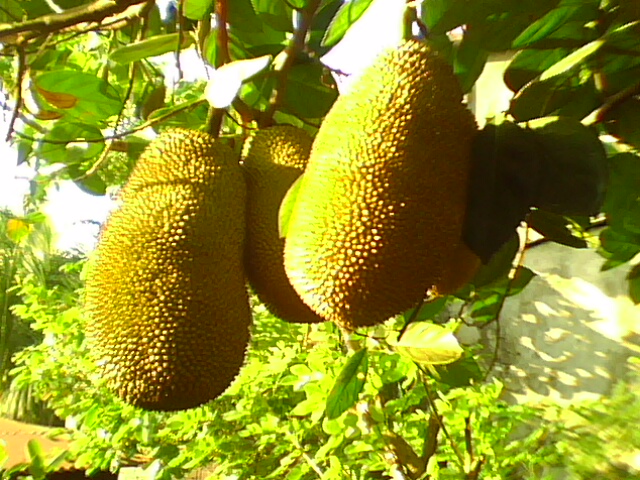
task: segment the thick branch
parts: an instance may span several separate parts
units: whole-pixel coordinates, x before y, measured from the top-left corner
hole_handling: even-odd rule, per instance
[[[71,8],[61,13],[56,13],[45,15],[19,23],[0,24],[0,43],[21,43],[25,40],[37,36],[45,35],[83,22],[99,22],[108,17],[122,12],[132,6],[144,3],[149,0],[96,0],[94,3]]]

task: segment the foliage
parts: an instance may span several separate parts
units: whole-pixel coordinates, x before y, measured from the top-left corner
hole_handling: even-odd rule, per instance
[[[73,454],[78,467],[96,470],[141,463],[158,478],[170,478],[213,464],[218,478],[522,478],[545,478],[549,466],[568,469],[573,476],[617,475],[597,427],[607,427],[607,438],[640,446],[634,431],[623,433],[625,422],[637,421],[637,392],[620,391],[610,403],[577,409],[590,423],[576,434],[530,406],[508,406],[500,400],[501,383],[486,381],[488,362],[468,347],[463,354],[453,335],[462,321],[444,314],[446,307],[456,304],[465,322],[482,326],[498,320],[506,296],[517,295],[536,274],[520,264],[522,250],[512,231],[526,214],[529,225],[547,239],[577,248],[596,247],[604,258],[603,270],[631,263],[640,251],[640,161],[638,157],[640,14],[636,3],[623,0],[557,0],[469,2],[458,0],[424,0],[419,12],[409,8],[406,16],[452,63],[465,91],[470,92],[492,53],[516,51],[503,78],[514,95],[507,112],[482,131],[484,146],[476,154],[494,169],[476,177],[479,212],[474,238],[488,253],[489,263],[454,297],[436,299],[360,335],[346,338],[332,325],[303,326],[284,324],[254,302],[254,332],[246,367],[227,393],[205,407],[174,414],[146,413],[121,403],[105,390],[85,353],[80,278],[84,260],[54,255],[46,245],[28,243],[43,220],[35,212],[19,218],[5,216],[0,251],[3,266],[2,365],[13,355],[12,388],[28,388],[75,426]],[[15,102],[10,131],[21,162],[28,162],[39,170],[33,198],[37,206],[55,180],[71,180],[93,195],[103,195],[122,184],[153,131],[172,126],[203,127],[239,146],[247,129],[288,122],[314,133],[339,93],[332,75],[319,59],[369,11],[371,0],[185,0],[163,12],[153,1],[54,2],[64,13],[50,13],[52,1],[7,2],[0,10],[0,77]],[[628,276],[632,301],[640,303],[640,266],[634,265]],[[525,193],[538,191],[571,192],[570,196],[531,200]],[[574,202],[586,192],[604,193],[603,205],[591,198]],[[478,232],[499,232],[502,238],[479,238]],[[387,25],[398,39],[408,28]],[[607,141],[594,147],[593,138],[606,135]],[[461,41],[447,34],[460,27]],[[4,370],[1,380],[5,389],[9,378]],[[591,229],[605,227],[596,237]]]

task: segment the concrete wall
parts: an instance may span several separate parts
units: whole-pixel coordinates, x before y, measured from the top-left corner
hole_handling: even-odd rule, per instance
[[[524,264],[538,274],[521,294],[507,299],[501,315],[497,359],[494,374],[505,383],[505,399],[519,402],[552,400],[562,402],[596,398],[609,393],[616,380],[623,378],[628,369],[627,361],[632,355],[640,356],[640,307],[633,304],[628,296],[625,276],[630,268],[624,267],[604,272],[599,271],[603,260],[594,250],[574,249],[553,243],[545,243],[526,251]],[[461,332],[461,340],[465,343],[483,343],[489,352],[495,348],[498,332],[495,324],[482,329],[465,327]]]

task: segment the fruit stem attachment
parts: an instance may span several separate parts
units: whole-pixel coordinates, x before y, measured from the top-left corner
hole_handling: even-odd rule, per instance
[[[218,138],[222,125],[223,120],[225,113],[225,109],[218,109],[211,106],[208,111],[205,129],[205,131],[215,138]]]
[[[414,23],[418,21],[417,9],[414,1],[407,1],[406,8],[403,17],[403,40],[410,40],[414,37],[413,32],[413,27]]]

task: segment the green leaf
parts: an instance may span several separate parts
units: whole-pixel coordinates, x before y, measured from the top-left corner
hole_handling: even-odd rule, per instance
[[[509,112],[516,120],[522,122],[549,115],[556,115],[571,116],[577,119],[581,119],[600,106],[602,102],[601,94],[597,91],[592,75],[585,75],[581,77],[564,74],[542,81],[538,79],[524,86],[511,101]]]
[[[609,159],[609,169],[610,175],[606,198],[603,206],[603,210],[607,215],[610,226],[619,230],[625,230],[625,226],[628,222],[629,213],[640,197],[640,193],[637,188],[640,183],[640,156],[629,152],[612,155]]]
[[[286,238],[290,221],[302,182],[304,173],[298,177],[291,186],[285,195],[281,203],[279,210],[278,224],[279,236],[281,238]]]
[[[333,19],[328,28],[322,41],[321,45],[325,47],[330,47],[336,45],[344,36],[348,30],[365,12],[374,0],[353,0],[342,5]]]
[[[520,243],[518,235],[514,235],[493,257],[487,265],[483,265],[474,277],[470,283],[479,288],[490,284],[504,277],[506,277],[513,267],[513,261],[519,249]]]
[[[359,395],[365,384],[368,365],[367,349],[364,348],[354,353],[348,360],[336,380],[327,398],[325,411],[328,419],[332,419],[337,418],[357,403]]]
[[[511,296],[519,294],[533,279],[537,274],[527,267],[520,265],[515,270],[513,278],[510,283],[509,288],[508,295]]]
[[[517,52],[510,62],[504,74],[504,82],[511,91],[516,92],[522,88],[528,83],[536,78],[540,73],[553,65],[569,54],[570,50],[566,48],[555,48],[557,49],[541,50],[530,49]]]
[[[228,22],[230,27],[230,31],[239,30],[250,32],[260,32],[262,28],[263,24],[252,4],[252,0],[235,0],[228,3]]]
[[[440,297],[433,300],[427,302],[421,306],[420,310],[416,316],[414,322],[428,320],[433,320],[438,313],[446,306],[447,302],[447,297]],[[407,321],[413,316],[414,308],[406,311],[403,315],[404,319]]]
[[[142,59],[156,56],[178,50],[179,46],[183,49],[186,48],[193,43],[193,38],[189,35],[184,35],[182,39],[183,43],[179,44],[181,39],[179,33],[164,34],[157,35],[117,49],[111,52],[109,57],[113,62],[121,64],[131,63]]]
[[[204,19],[207,14],[211,12],[213,0],[183,0],[182,7],[182,12],[185,17],[192,20],[200,20]]]
[[[254,9],[262,21],[266,22],[270,27],[280,31],[293,31],[292,13],[293,13],[283,0],[251,0]]]
[[[498,291],[492,290],[485,292],[484,296],[473,302],[471,307],[468,311],[469,316],[479,323],[486,323],[494,321],[497,317],[503,304],[503,300],[506,294],[506,281],[500,282],[501,287]]]
[[[573,118],[547,117],[530,121],[527,124],[536,134],[540,159],[541,178],[538,195],[534,205],[541,209],[562,215],[595,215],[600,212],[604,199],[608,178],[608,160],[604,148],[595,131]]]
[[[4,470],[4,466],[7,461],[9,457],[5,447],[7,442],[3,439],[4,440],[0,440],[0,471]]]
[[[98,141],[103,138],[101,131],[96,127],[89,125],[84,125],[77,123],[66,123],[58,122],[44,137],[42,142],[38,145],[37,152],[38,157],[51,164],[58,163],[71,164],[81,162],[87,159],[93,158],[100,154],[104,148],[104,144]],[[90,140],[90,143],[82,143],[86,140]]]
[[[33,476],[34,480],[40,480],[44,479],[46,474],[45,465],[45,455],[41,444],[36,440],[33,439],[28,441],[27,447],[30,459],[29,470],[30,474]]]
[[[237,60],[224,65],[216,70],[212,75],[205,90],[205,97],[214,108],[226,108],[231,104],[238,94],[243,83],[269,66],[273,57],[269,55],[245,60]]]
[[[122,107],[122,102],[116,89],[103,80],[91,74],[74,70],[57,70],[41,74],[34,80],[38,91],[45,91],[51,94],[63,94],[74,99],[73,105],[61,103],[66,108],[57,108],[67,117],[71,117],[83,124],[97,124],[119,113]],[[61,101],[59,97],[56,101]]]
[[[452,363],[462,357],[463,351],[453,333],[450,329],[428,322],[414,322],[408,326],[399,340],[392,343],[393,348],[399,353],[422,365],[440,365]]]
[[[604,119],[606,128],[611,135],[628,144],[640,150],[640,130],[637,125],[640,125],[640,99],[632,97],[623,102],[615,108],[608,112]]]
[[[24,240],[28,237],[31,230],[30,224],[23,219],[19,218],[9,218],[6,223],[6,233],[10,240],[15,243],[19,243]]]
[[[640,251],[640,235],[635,235],[628,232],[619,230],[610,227],[603,230],[600,234],[600,240],[602,249],[609,255],[606,255],[609,262],[616,266],[623,263],[627,262],[635,257]]]
[[[631,270],[628,275],[627,278],[629,282],[629,294],[632,301],[636,304],[640,304],[640,264],[636,264]]]
[[[328,75],[322,65],[317,62],[293,66],[289,73],[282,107],[282,111],[304,119],[312,119],[324,117],[337,98],[338,92],[332,77]]]
[[[102,196],[106,194],[107,186],[103,179],[98,174],[94,173],[92,175],[86,176],[86,174],[88,167],[82,164],[72,164],[67,167],[67,172],[71,180],[82,190],[86,193],[97,196]]]
[[[447,385],[452,388],[457,388],[469,386],[474,382],[482,380],[484,375],[478,363],[472,355],[466,354],[460,359],[450,364],[444,365],[439,365],[435,368],[439,378],[439,382]]]
[[[584,248],[588,247],[587,241],[576,233],[573,229],[569,228],[570,223],[564,216],[541,210],[535,210],[530,213],[527,221],[528,225],[542,235],[547,239],[560,244],[575,248]]]
[[[46,467],[47,472],[58,472],[70,455],[70,451],[63,451],[52,460],[49,463]]]
[[[490,53],[483,49],[481,43],[477,37],[471,34],[466,34],[460,44],[455,50],[454,71],[460,82],[463,93],[467,93],[470,91],[483,70]]]
[[[537,42],[546,38],[558,30],[564,25],[569,22],[579,20],[583,23],[590,20],[597,16],[597,6],[591,5],[581,5],[562,5],[552,10],[542,17],[534,22],[519,35],[512,43],[512,48],[517,49],[525,48]]]
[[[604,39],[598,39],[583,46],[576,50],[566,57],[547,69],[541,74],[540,79],[542,81],[564,73],[584,62],[589,57],[595,53],[604,45],[605,41]]]

